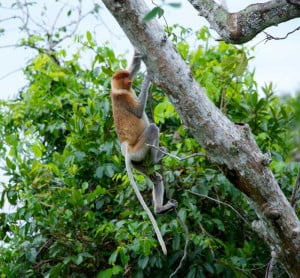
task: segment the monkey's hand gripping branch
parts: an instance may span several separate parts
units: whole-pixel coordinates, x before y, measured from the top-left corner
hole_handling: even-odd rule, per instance
[[[129,180],[134,190],[137,197],[143,208],[146,212],[152,224],[159,242],[163,251],[164,255],[167,255],[167,251],[166,246],[156,221],[153,215],[144,200],[142,196],[134,179],[132,172],[131,162],[129,158],[128,151],[128,144],[129,143],[125,142],[122,145],[123,151],[124,149],[125,159],[126,169],[128,174]]]

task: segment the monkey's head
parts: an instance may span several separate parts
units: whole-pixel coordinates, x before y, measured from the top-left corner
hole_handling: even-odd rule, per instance
[[[115,73],[112,78],[112,88],[115,89],[121,89],[130,90],[132,83],[132,79],[130,75],[129,71],[125,70],[120,70]]]

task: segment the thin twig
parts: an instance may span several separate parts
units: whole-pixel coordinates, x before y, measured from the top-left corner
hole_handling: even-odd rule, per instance
[[[162,16],[166,25],[167,29],[168,31],[169,29],[169,27],[166,19],[164,15]],[[152,0],[151,0],[152,4],[157,7],[160,7]]]
[[[201,153],[196,153],[183,157],[179,157],[173,154],[169,153],[154,145],[149,144],[145,144],[148,146],[157,150],[158,150],[164,154],[171,157],[176,159],[180,161],[182,161],[188,159],[192,157],[199,156],[205,157],[205,154]]]
[[[34,265],[33,266],[34,269],[38,269],[44,264],[48,263],[52,261],[54,261],[54,259],[44,259],[46,260],[42,260]]]
[[[264,39],[266,42],[270,40],[283,40],[287,38],[287,37],[295,32],[300,30],[300,26],[298,26],[298,27],[294,29],[295,30],[289,32],[283,37],[275,37],[266,32],[263,33],[266,35],[266,38]]]
[[[298,199],[299,201],[299,197],[298,194],[299,196],[300,186],[300,165],[299,167],[295,183],[294,185],[292,194],[290,203],[291,203],[292,206],[295,210],[297,203]]]
[[[292,31],[287,33],[284,37],[275,37],[266,32],[264,32],[266,36],[266,38],[264,38],[260,41],[256,43],[253,47],[255,48],[256,47],[262,43],[266,43],[271,40],[281,40],[285,39],[291,34],[299,30],[300,30],[300,26],[298,27]]]
[[[39,22],[35,20],[31,17],[30,20],[31,22],[35,24],[35,25],[43,30],[46,35],[47,33],[48,35],[49,31],[46,27],[45,28],[46,24],[44,21],[41,23],[39,23]]]
[[[44,248],[50,245],[51,245],[52,241],[53,243],[53,238],[49,238],[49,239],[45,241],[43,245],[41,246],[37,252],[36,256],[38,256]]]
[[[2,48],[7,48],[16,47],[20,47],[20,45],[16,44],[12,44],[8,45],[4,45],[0,46],[0,50]]]
[[[23,15],[24,17],[25,15],[25,19],[21,17],[20,18],[23,24],[23,25],[22,29],[26,32],[28,37],[30,37],[30,33],[28,27],[29,20],[30,16],[27,2],[25,0],[24,3],[26,4],[21,3],[21,1],[19,0],[17,2],[20,9]],[[26,11],[24,11],[24,10],[24,5],[26,9]]]
[[[96,18],[102,23],[100,24],[98,24],[94,26],[94,32],[96,32],[96,30],[98,27],[103,25],[109,32],[109,34],[115,37],[115,38],[119,40],[123,37],[116,33],[115,31],[114,33],[113,28],[110,28],[108,24],[107,25],[104,19],[103,20],[101,16],[100,16]]]
[[[182,266],[182,264],[185,259],[187,255],[187,250],[189,242],[189,233],[187,225],[186,225],[180,217],[177,210],[175,208],[175,212],[179,221],[185,232],[185,239],[186,237],[185,244],[182,258],[181,259],[179,264],[176,269],[169,277],[169,278],[173,278],[171,277],[175,276]]]
[[[17,72],[22,70],[24,68],[18,68],[14,70],[8,73],[7,73],[4,75],[0,77],[0,80],[2,80]]]
[[[12,16],[10,17],[5,18],[1,19],[0,18],[0,23],[6,21],[13,19],[16,19],[18,17],[16,16]]]
[[[185,190],[188,192],[197,196],[201,197],[206,198],[217,203],[222,204],[232,209],[246,224],[250,226],[250,224],[236,209],[227,203],[224,202],[213,198],[206,195],[205,195],[191,191],[192,190]]]
[[[57,45],[63,41],[68,38],[71,38],[76,32],[79,26],[79,25],[83,18],[82,15],[82,0],[79,0],[78,15],[77,21],[75,23],[74,29],[68,34],[67,34],[61,38],[50,45],[49,48],[52,49]]]
[[[51,38],[54,34],[55,28],[58,21],[62,13],[66,6],[66,4],[64,4],[60,9],[56,16],[51,29],[50,36]]]

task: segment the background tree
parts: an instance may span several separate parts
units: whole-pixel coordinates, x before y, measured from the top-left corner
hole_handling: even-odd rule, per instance
[[[187,224],[190,240],[186,259],[177,277],[261,277],[267,271],[283,276],[285,270],[292,278],[298,275],[297,255],[299,251],[298,221],[293,209],[287,202],[268,168],[272,169],[281,188],[297,210],[299,182],[296,178],[298,165],[292,161],[299,136],[298,105],[297,98],[280,99],[274,95],[272,84],[263,87],[264,96],[259,96],[254,74],[247,69],[248,50],[221,42],[212,46],[210,35],[206,27],[195,34],[196,47],[191,47],[186,41],[189,31],[181,27],[168,27],[166,36],[155,21],[142,21],[150,11],[131,0],[123,5],[116,1],[107,1],[107,6],[116,14],[132,42],[147,55],[145,61],[148,68],[156,77],[148,113],[162,129],[161,142],[174,154],[181,156],[202,152],[205,156],[197,156],[181,161],[166,156],[159,167],[163,171],[168,195],[179,201],[179,216]],[[127,67],[123,56],[117,57],[107,45],[97,46],[90,32],[76,40],[81,44],[71,56],[66,49],[58,48],[59,43],[49,44],[77,31],[61,29],[51,35],[35,36],[28,30],[29,36],[20,42],[39,51],[24,70],[29,83],[14,101],[1,102],[1,152],[5,160],[4,170],[9,179],[3,186],[1,205],[6,200],[17,206],[15,211],[0,214],[1,236],[6,247],[0,250],[0,269],[5,277],[36,277],[40,276],[59,277],[113,277],[166,277],[174,271],[183,253],[186,236],[179,220],[171,214],[157,218],[168,245],[169,257],[162,256],[151,226],[134,195],[124,171],[124,165],[113,129],[109,96],[110,77],[115,70]],[[233,123],[248,123],[262,152],[270,152],[273,160],[267,168],[268,159],[260,153],[247,126]],[[141,176],[137,176],[146,199],[151,200],[148,182]],[[80,58],[87,50],[93,53],[91,64],[83,68]],[[265,245],[253,230],[253,226],[259,229],[259,235],[266,239]],[[197,83],[206,88],[207,98],[199,88]],[[195,82],[185,65],[186,61],[190,66]],[[285,268],[273,264],[275,259],[279,260]],[[134,84],[138,91],[142,76]],[[90,14],[99,12],[96,5]],[[170,39],[180,55],[174,52]],[[163,94],[169,94],[171,103]],[[150,17],[159,13],[157,8]]]

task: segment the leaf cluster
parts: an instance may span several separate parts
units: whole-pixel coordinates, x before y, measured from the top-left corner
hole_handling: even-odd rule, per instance
[[[130,187],[114,129],[109,95],[111,74],[117,69],[127,67],[123,56],[117,57],[107,45],[98,47],[89,31],[82,40],[82,47],[72,55],[67,55],[66,49],[53,53],[39,53],[24,70],[29,83],[14,101],[1,102],[0,125],[2,168],[8,180],[2,183],[1,206],[8,201],[15,209],[0,214],[0,239],[4,247],[0,251],[0,271],[3,277],[164,277],[170,275],[177,266],[182,255],[185,241],[184,230],[174,213],[156,217],[170,253],[167,257],[162,255],[152,227]],[[243,195],[233,187],[216,166],[206,161],[205,156],[193,157],[182,161],[166,156],[156,169],[163,173],[167,198],[177,199],[179,203],[179,215],[188,227],[190,240],[187,257],[177,277],[262,277],[269,259],[269,251],[244,220],[229,207],[195,195],[187,191],[201,194],[231,204],[249,223],[257,217],[249,207]],[[292,181],[295,176],[295,166],[287,160],[295,145],[291,131],[297,121],[293,117],[296,105],[293,99],[284,101],[274,95],[272,85],[266,85],[260,94],[253,74],[247,68],[249,54],[246,49],[234,47],[221,42],[211,46],[209,32],[204,28],[196,34],[197,47],[192,49],[185,39],[187,29],[171,27],[172,38],[182,56],[190,65],[196,79],[203,86],[211,99],[233,122],[248,122],[262,150],[271,152],[273,160],[272,167],[286,193],[290,194]],[[155,84],[152,89],[151,105],[146,111],[161,129],[161,143],[174,155],[183,156],[204,151],[184,126],[172,105]],[[151,183],[136,172],[136,178],[146,202],[151,206]],[[91,49],[94,54],[90,65],[86,69],[80,61],[81,53]],[[138,76],[133,87],[139,92],[142,76]]]

